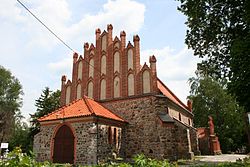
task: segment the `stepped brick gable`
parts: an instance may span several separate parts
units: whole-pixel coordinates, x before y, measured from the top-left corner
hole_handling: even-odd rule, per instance
[[[67,76],[62,76],[61,81],[61,99],[60,97],[61,108],[48,114],[38,119],[41,125],[40,132],[34,137],[34,151],[39,161],[49,160],[53,162],[79,164],[95,164],[106,161],[111,158],[121,157],[125,160],[130,160],[134,155],[142,153],[149,157],[160,159],[166,159],[175,160],[181,158],[192,158],[194,154],[199,154],[197,135],[197,131],[193,126],[192,102],[188,100],[187,105],[181,102],[178,98],[157,76],[156,64],[157,62],[156,55],[149,56],[149,64],[140,65],[140,39],[138,35],[133,36],[133,43],[126,41],[126,33],[122,30],[119,37],[112,37],[113,26],[110,23],[102,33],[100,29],[96,29],[95,33],[96,37],[96,44],[85,43],[83,56],[76,53],[73,54],[73,63],[72,76],[71,80],[67,80]]]

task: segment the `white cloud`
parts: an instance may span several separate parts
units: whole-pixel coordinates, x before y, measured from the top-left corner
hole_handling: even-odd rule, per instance
[[[62,60],[56,62],[52,62],[47,65],[48,69],[57,75],[60,75],[65,74],[69,77],[70,77],[73,63],[73,57],[71,53],[68,53],[70,54],[63,56],[66,58],[60,59]]]
[[[157,60],[157,72],[158,78],[160,78],[177,96],[178,97],[184,102],[186,101],[186,98],[189,94],[189,85],[187,82],[190,77],[194,76],[194,73],[196,69],[196,65],[198,61],[198,58],[193,56],[193,52],[185,47],[181,50],[180,51],[176,51],[168,46],[161,49],[155,49],[145,50],[141,52],[141,64],[145,64],[143,63],[146,61],[148,65],[148,59],[150,55],[155,55]]]
[[[145,7],[143,4],[130,0],[108,0],[96,14],[86,14],[77,22],[71,24],[71,19],[72,21],[74,16],[72,13],[66,0],[45,0],[41,1],[24,1],[24,4],[42,21],[61,38],[72,45],[82,43],[85,41],[93,42],[95,33],[95,29],[99,27],[103,29],[106,29],[107,24],[113,24],[114,28],[114,34],[119,36],[119,32],[123,29],[130,33],[127,35],[129,35],[139,31],[144,22],[144,17]],[[41,47],[49,50],[59,43],[50,33],[16,1],[5,0],[0,7],[0,17],[14,24],[21,23],[21,31],[26,34],[29,39],[27,43],[24,43],[28,48]]]

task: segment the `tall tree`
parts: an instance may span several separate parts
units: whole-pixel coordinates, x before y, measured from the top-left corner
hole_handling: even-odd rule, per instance
[[[0,142],[2,142],[8,140],[10,136],[14,126],[15,122],[15,114],[17,114],[22,104],[22,100],[21,96],[23,95],[22,87],[18,79],[13,76],[12,75],[10,71],[5,69],[4,67],[0,66]]]
[[[52,91],[47,87],[45,87],[45,88],[42,92],[41,96],[36,100],[35,106],[37,107],[37,111],[33,114],[29,115],[31,116],[32,132],[32,136],[34,136],[38,131],[39,133],[39,124],[37,120],[39,118],[55,110],[60,107],[60,91],[58,90],[54,92]]]
[[[187,23],[188,28],[185,43],[194,50],[194,55],[198,56],[202,58],[202,62],[198,64],[198,69],[204,74],[214,77],[214,78],[229,81],[227,85],[231,94],[235,96],[240,105],[243,106],[246,112],[250,112],[250,69],[249,65],[250,63],[250,0],[198,0],[200,1],[193,0],[179,0],[181,4],[178,9],[185,15],[187,16]],[[250,146],[250,129],[248,125],[247,129],[249,148]],[[248,118],[244,122],[249,125]]]
[[[207,127],[208,117],[209,115],[213,117],[215,126],[215,131],[219,137],[221,145],[222,151],[225,153],[229,151],[235,151],[238,149],[242,148],[242,146],[246,145],[246,137],[244,134],[244,119],[241,114],[238,114],[243,112],[242,108],[237,104],[235,100],[231,95],[227,93],[226,89],[223,86],[213,79],[208,77],[201,77],[199,78],[194,78],[190,79],[191,85],[191,96],[188,98],[192,99],[193,103],[194,123],[196,127]]]

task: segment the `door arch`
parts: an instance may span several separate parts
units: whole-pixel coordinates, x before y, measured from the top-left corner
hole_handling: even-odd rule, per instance
[[[54,164],[55,163],[68,163],[73,164],[74,162],[74,135],[72,131],[69,126],[65,125],[62,125],[57,131],[55,136],[54,139],[53,158],[52,156]]]

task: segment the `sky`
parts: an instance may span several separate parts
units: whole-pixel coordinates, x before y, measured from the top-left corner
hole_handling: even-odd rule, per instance
[[[184,42],[187,28],[185,24],[186,17],[176,9],[179,3],[174,0],[73,0],[19,0],[24,4],[41,20],[71,47],[80,54],[83,54],[83,46],[84,42],[95,43],[95,29],[100,28],[101,31],[106,30],[108,24],[113,24],[113,37],[118,36],[123,29],[127,35],[127,41],[133,41],[133,35],[137,34],[140,36],[141,56],[141,65],[145,62],[149,64],[148,60],[150,55],[155,55],[157,59],[157,75],[177,96],[182,101],[186,104],[186,98],[189,94],[189,85],[187,81],[190,77],[195,76],[196,65],[199,59],[194,57],[192,50],[188,49]],[[44,88],[48,87],[52,90],[60,89],[61,80],[61,76],[66,74],[68,78],[71,78],[73,56],[73,52],[66,47],[59,41],[46,29],[27,12],[16,0],[0,0],[0,65],[9,70],[20,82],[23,87],[24,95],[22,96],[23,100],[23,105],[20,112],[28,119],[29,115],[36,111],[35,100],[39,98]]]

